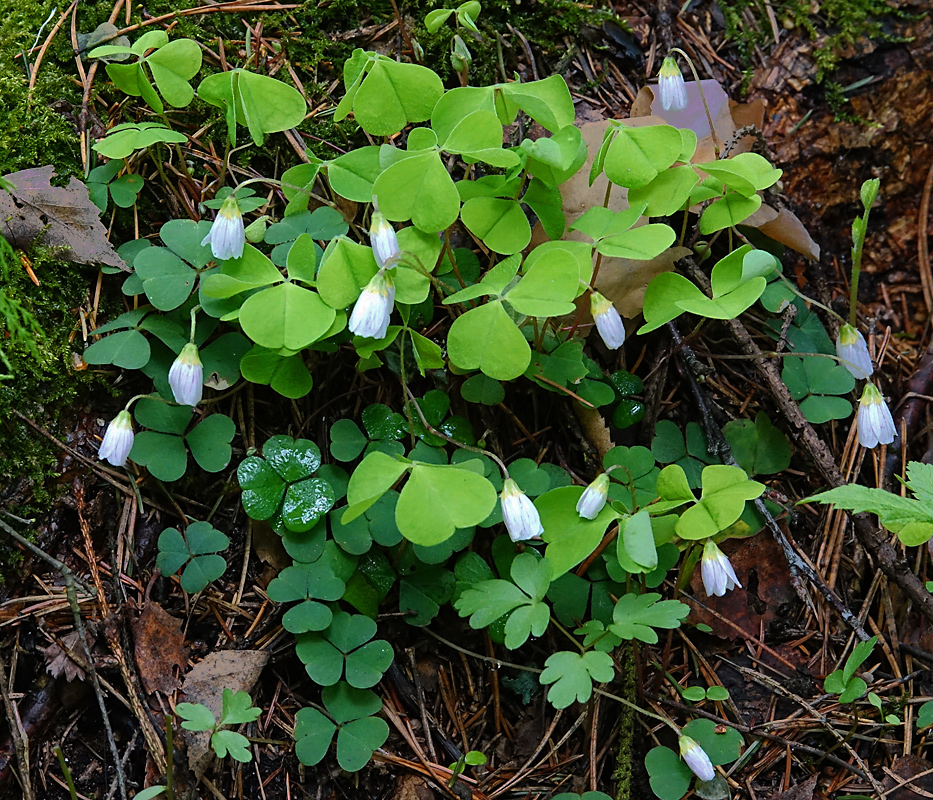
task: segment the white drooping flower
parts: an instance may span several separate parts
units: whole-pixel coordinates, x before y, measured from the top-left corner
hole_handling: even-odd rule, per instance
[[[742,586],[728,558],[713,541],[709,539],[704,547],[701,563],[701,576],[707,595],[720,597],[733,588]]]
[[[196,345],[190,343],[185,345],[180,353],[173,363],[169,371],[168,380],[176,402],[182,405],[195,406],[201,401],[203,388],[203,367]]]
[[[349,320],[349,329],[353,334],[366,338],[381,339],[386,336],[390,316],[394,307],[395,291],[394,277],[381,269],[369,282],[363,290],[354,307]]]
[[[862,334],[852,326],[848,324],[843,324],[840,329],[836,344],[836,354],[842,361],[844,367],[857,379],[866,380],[872,375],[874,370],[866,341]]]
[[[618,349],[625,341],[625,329],[620,314],[609,300],[598,292],[592,292],[590,298],[590,308],[599,334],[606,346],[610,349]]]
[[[606,473],[602,473],[589,484],[579,499],[576,505],[576,511],[580,517],[591,520],[596,518],[606,504],[608,495],[609,477]]]
[[[224,260],[242,257],[246,238],[242,215],[238,204],[235,195],[231,194],[224,201],[208,233],[201,242],[202,246],[210,244],[213,256],[218,260]]]
[[[679,747],[681,756],[694,774],[702,781],[711,781],[715,776],[715,770],[707,754],[697,742],[689,736],[681,735],[679,739]]]
[[[865,385],[860,401],[856,421],[859,444],[867,449],[871,449],[881,444],[892,444],[896,435],[896,428],[891,414],[880,392],[873,383],[869,382]]]
[[[538,537],[543,533],[543,529],[538,511],[532,502],[512,478],[505,478],[500,496],[503,518],[510,537],[515,542],[527,540]]]
[[[666,110],[674,109],[679,110],[686,108],[687,100],[685,81],[674,57],[668,56],[663,61],[659,73],[659,91],[662,108]]]
[[[399,245],[395,230],[382,214],[376,209],[372,215],[370,232],[371,244],[376,261],[381,270],[387,265],[392,266],[400,251]]]
[[[99,458],[108,462],[117,467],[124,466],[134,443],[134,435],[131,415],[127,410],[123,410],[111,421],[106,430],[99,449]]]

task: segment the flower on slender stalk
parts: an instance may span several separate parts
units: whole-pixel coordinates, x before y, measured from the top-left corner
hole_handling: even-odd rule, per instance
[[[844,367],[857,379],[866,380],[872,375],[874,370],[866,341],[861,333],[855,328],[848,324],[843,324],[840,329],[836,344],[836,354],[842,361]]]
[[[865,385],[860,401],[856,421],[859,444],[868,449],[874,448],[879,444],[891,444],[894,440],[896,433],[896,428],[891,414],[880,392],[873,383],[869,382]]]
[[[599,334],[606,346],[613,350],[621,347],[625,339],[625,328],[619,313],[608,299],[599,293],[594,291],[590,297],[590,308]]]
[[[609,475],[603,472],[593,480],[587,487],[576,504],[576,511],[580,517],[591,520],[596,518],[606,504],[607,500],[609,481]]]
[[[99,458],[108,462],[117,467],[123,467],[133,446],[134,436],[131,414],[124,409],[111,421],[106,430],[99,449]]]
[[[176,402],[182,405],[195,406],[201,401],[203,388],[203,366],[199,357],[198,348],[192,343],[187,343],[173,363],[169,371],[168,380]]]
[[[715,771],[709,757],[700,745],[689,736],[681,735],[679,739],[679,747],[681,756],[687,765],[700,781],[712,781],[715,776]]]
[[[231,194],[224,201],[208,233],[201,242],[202,246],[210,244],[213,256],[218,260],[224,260],[242,257],[245,244],[245,230],[242,215],[235,195]]]
[[[395,290],[394,277],[381,269],[369,282],[363,290],[354,307],[349,320],[349,329],[353,334],[366,338],[381,339],[386,336],[390,316],[394,306]]]
[[[523,541],[538,537],[543,533],[543,529],[538,511],[526,494],[521,490],[513,479],[506,477],[500,497],[503,518],[510,537],[513,542]]]
[[[685,83],[679,67],[674,57],[668,56],[663,61],[659,73],[659,90],[662,108],[666,110],[672,109],[681,110],[687,107],[687,99]]]
[[[713,541],[709,540],[705,544],[701,562],[701,576],[707,595],[720,597],[733,588],[742,586],[728,558]]]
[[[392,226],[379,211],[375,210],[372,215],[370,232],[371,244],[375,258],[380,269],[393,262],[399,254],[400,250],[396,233]]]

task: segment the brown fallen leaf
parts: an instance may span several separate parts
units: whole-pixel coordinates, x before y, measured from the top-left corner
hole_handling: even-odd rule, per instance
[[[47,664],[46,669],[54,678],[64,676],[69,683],[76,678],[83,680],[85,676],[84,672],[66,652],[61,648],[57,642],[54,642],[43,651]],[[61,637],[61,641],[67,649],[81,654],[80,637],[76,630]]]
[[[181,681],[174,673],[174,667],[178,667],[182,673],[187,665],[187,658],[182,630],[182,622],[168,614],[161,606],[154,602],[148,601],[142,611],[132,624],[135,646],[135,658],[141,681],[146,692],[150,694],[157,692],[168,694],[181,686]]]
[[[185,702],[205,704],[219,719],[222,708],[223,689],[251,693],[270,657],[267,651],[239,651],[222,651],[211,653],[191,669],[184,679],[183,688]],[[210,747],[208,732],[185,731],[184,738],[187,744],[189,768],[200,778],[215,757]]]
[[[933,775],[929,774],[933,768],[933,764],[920,757],[911,755],[905,757],[897,758],[894,762],[891,769],[885,769],[886,775],[883,784],[888,800],[919,800],[930,797],[933,792]]]
[[[770,624],[785,615],[787,606],[797,600],[791,585],[789,567],[780,547],[770,535],[758,535],[750,538],[727,540],[721,544],[722,550],[729,558],[743,587],[730,590],[722,597],[708,597],[703,587],[699,564],[693,573],[691,587],[694,595],[732,625],[696,606],[692,606],[690,620],[694,623],[705,623],[711,627],[714,635],[726,639],[742,638],[742,631],[756,639],[760,634],[762,624],[766,629]]]
[[[0,233],[14,246],[25,250],[35,242],[49,248],[61,248],[62,257],[70,261],[83,264],[102,264],[129,271],[129,267],[116,253],[107,238],[107,232],[99,217],[99,209],[91,201],[86,186],[73,176],[66,187],[53,187],[50,182],[55,176],[54,166],[47,165],[2,176],[15,187],[9,192],[0,191]]]
[[[769,800],[818,800],[817,787],[818,775],[814,775],[805,782],[792,787],[785,791],[772,796]]]

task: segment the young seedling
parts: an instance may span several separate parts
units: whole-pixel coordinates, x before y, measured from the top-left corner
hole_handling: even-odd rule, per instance
[[[246,763],[250,761],[252,756],[249,747],[249,740],[241,734],[234,731],[222,729],[226,726],[255,721],[262,713],[260,708],[253,707],[248,693],[241,691],[234,692],[224,688],[222,700],[222,711],[220,721],[216,720],[212,711],[203,704],[181,703],[176,706],[176,714],[184,720],[182,727],[190,731],[211,733],[210,743],[219,759],[229,755],[235,760]]]

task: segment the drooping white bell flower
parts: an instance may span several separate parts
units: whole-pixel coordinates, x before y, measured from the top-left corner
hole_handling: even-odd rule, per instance
[[[709,540],[705,544],[701,562],[701,576],[707,595],[720,597],[733,588],[742,586],[728,558],[713,541]]]
[[[111,421],[106,430],[99,449],[99,458],[108,462],[117,467],[123,467],[133,446],[134,435],[131,415],[127,410],[123,410]]]
[[[598,292],[592,292],[590,298],[590,308],[599,334],[606,346],[613,350],[621,347],[625,339],[625,329],[620,314],[609,300]]]
[[[201,401],[203,389],[203,367],[196,345],[190,343],[185,345],[180,353],[173,363],[169,371],[168,380],[176,402],[182,405],[195,406]]]
[[[606,504],[608,495],[609,477],[606,473],[602,473],[593,480],[587,487],[576,504],[576,511],[580,517],[591,520],[596,518]]]
[[[372,215],[370,232],[371,244],[376,261],[380,269],[384,268],[387,264],[391,267],[399,254],[400,249],[396,233],[393,227],[379,211],[375,210]]]
[[[674,57],[668,56],[663,61],[659,73],[659,91],[662,108],[666,110],[674,109],[679,111],[687,107],[687,97],[685,83],[680,69]]]
[[[544,532],[538,511],[532,502],[512,478],[505,478],[500,496],[503,518],[510,537],[515,542],[527,540],[538,537]]]
[[[869,382],[865,385],[860,401],[856,421],[859,444],[867,449],[871,449],[881,444],[892,444],[896,435],[896,429],[892,415],[885,402],[880,392],[873,383]]]
[[[866,380],[873,374],[874,370],[866,341],[862,334],[855,328],[848,324],[843,324],[840,329],[836,344],[836,354],[842,361],[844,367],[857,379]]]
[[[354,307],[349,320],[349,329],[353,334],[366,338],[381,339],[386,336],[389,320],[394,307],[395,291],[394,277],[381,269],[369,282],[363,290]]]
[[[712,781],[715,776],[715,771],[709,757],[701,746],[689,736],[681,735],[679,739],[679,747],[681,756],[687,765],[700,781]]]
[[[210,244],[212,253],[215,259],[222,260],[238,258],[242,256],[246,240],[245,231],[242,215],[235,195],[231,194],[224,201],[208,233],[201,242],[202,246]]]

